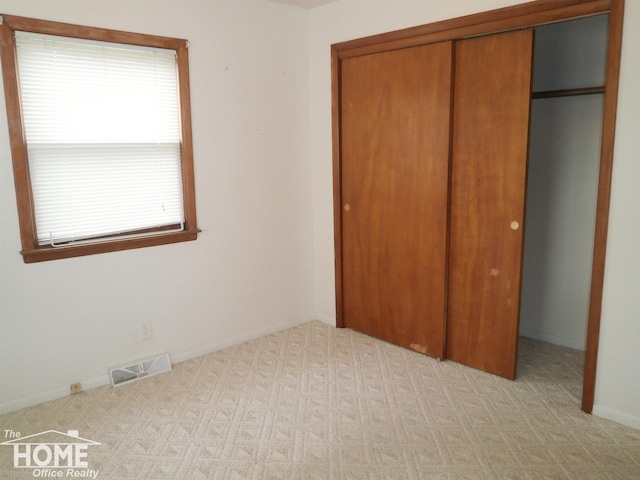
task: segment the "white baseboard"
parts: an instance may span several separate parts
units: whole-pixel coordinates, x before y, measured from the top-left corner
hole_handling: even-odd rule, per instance
[[[205,347],[174,355],[169,354],[173,365],[179,363],[227,348],[275,333],[310,321],[313,319],[305,319],[281,323],[263,329],[255,330],[249,333],[245,334]]]
[[[605,407],[597,405],[594,405],[592,412],[595,415],[636,429],[640,429],[640,417],[634,416],[627,414]]]
[[[527,337],[556,345],[574,349],[583,351],[586,349],[584,342],[579,341],[538,331],[525,328],[521,328],[519,334],[521,336]]]
[[[230,347],[274,333],[311,321],[314,319],[308,318],[309,319],[294,320],[277,324],[263,329],[259,329],[209,346],[181,353],[170,355],[171,363],[176,364]],[[0,415],[60,398],[70,395],[69,385],[65,385],[54,389],[4,403],[0,404]],[[111,384],[108,374],[84,380],[82,380],[81,385],[83,391]],[[124,359],[123,362],[125,362],[130,359]],[[109,367],[105,366],[105,370]]]
[[[60,387],[33,395],[8,402],[0,404],[0,415],[43,403],[70,395],[70,389],[67,384],[66,386]],[[110,384],[109,377],[105,375],[82,381],[81,386],[83,391]]]
[[[336,322],[337,322],[335,317],[327,316],[328,315],[315,314],[315,319],[331,326],[336,326]]]

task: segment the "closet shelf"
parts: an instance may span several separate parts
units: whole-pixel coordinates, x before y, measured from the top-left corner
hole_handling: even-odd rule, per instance
[[[594,87],[574,88],[557,90],[553,90],[534,92],[532,94],[533,99],[561,97],[583,95],[601,94],[605,92],[605,86],[596,86]]]

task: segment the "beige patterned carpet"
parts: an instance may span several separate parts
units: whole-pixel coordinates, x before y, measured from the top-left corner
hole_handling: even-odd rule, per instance
[[[579,411],[582,353],[521,338],[518,381],[512,382],[447,361],[441,362],[345,329],[336,329],[319,322],[313,322],[177,365],[170,372],[117,388],[104,387],[1,416],[0,429],[19,431],[24,436],[50,430],[79,430],[79,436],[101,443],[88,448],[87,460],[90,469],[99,471],[98,479],[294,479],[640,479],[640,432]],[[34,470],[13,468],[12,446],[0,446],[0,479],[34,479]]]

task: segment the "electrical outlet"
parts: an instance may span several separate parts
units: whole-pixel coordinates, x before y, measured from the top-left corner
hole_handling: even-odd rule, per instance
[[[70,385],[70,393],[72,394],[76,394],[81,392],[82,390],[81,383],[75,383]]]
[[[145,340],[149,339],[153,336],[152,325],[151,321],[145,321],[140,323],[140,338],[141,340]]]

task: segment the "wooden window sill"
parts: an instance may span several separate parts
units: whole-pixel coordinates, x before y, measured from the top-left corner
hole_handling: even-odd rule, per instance
[[[50,246],[42,246],[29,250],[24,250],[20,252],[25,263],[32,263],[104,253],[148,247],[196,240],[200,230],[196,229],[191,229],[180,232],[175,232],[164,234],[159,234],[151,236],[125,239],[116,239],[100,242],[77,245],[71,245],[54,247]]]

